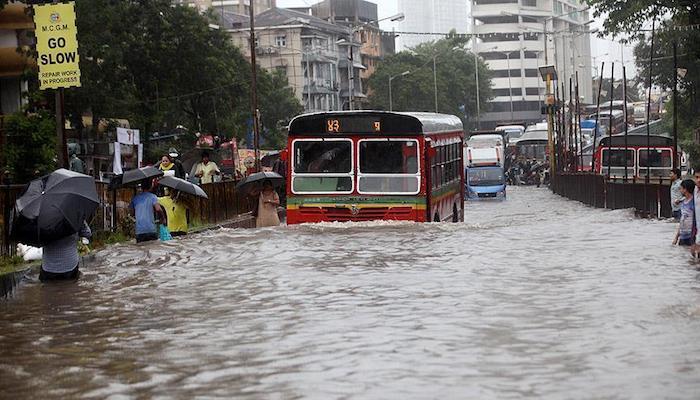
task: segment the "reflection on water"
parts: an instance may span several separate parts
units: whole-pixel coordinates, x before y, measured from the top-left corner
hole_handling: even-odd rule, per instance
[[[697,271],[686,253],[669,245],[676,226],[663,222],[635,220],[629,211],[599,211],[555,197],[544,189],[515,188],[506,202],[468,203],[465,224],[368,223],[364,224],[325,224],[272,229],[216,231],[166,243],[116,246],[98,253],[77,284],[41,285],[33,275],[10,300],[0,301],[0,392],[3,398],[55,398],[154,397],[319,398],[650,398],[700,398],[700,282]]]

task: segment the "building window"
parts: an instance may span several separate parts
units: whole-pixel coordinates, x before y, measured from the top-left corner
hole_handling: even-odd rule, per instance
[[[526,91],[526,95],[540,95],[540,89],[538,88],[526,88],[525,91]]]
[[[278,47],[285,47],[287,46],[286,35],[280,35],[275,37],[275,45]]]
[[[525,69],[525,77],[539,77],[539,71],[536,69]]]
[[[522,0],[522,6],[533,7],[537,7],[537,0]]]
[[[501,4],[516,4],[519,2],[516,0],[475,0],[475,4],[480,5]]]
[[[524,53],[524,57],[527,59],[537,59],[538,57],[538,52],[532,51],[525,51]]]
[[[508,70],[498,70],[492,71],[492,76],[495,78],[506,78],[510,76],[511,78],[514,77],[520,77],[521,75],[521,70],[519,69],[512,69],[510,70],[510,74],[509,76]]]

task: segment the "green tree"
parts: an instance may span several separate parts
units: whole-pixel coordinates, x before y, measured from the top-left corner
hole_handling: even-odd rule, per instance
[[[210,17],[199,14],[194,8],[173,5],[171,0],[76,0],[76,6],[82,87],[66,90],[66,111],[75,126],[82,127],[82,115],[92,114],[94,128],[98,126],[96,122],[104,118],[127,118],[134,127],[146,132],[167,132],[179,125],[184,126],[191,132],[215,133],[228,138],[244,138],[250,116],[250,97],[251,67],[238,48],[233,45],[227,33],[210,27]],[[263,128],[272,136],[279,136],[278,121],[288,119],[299,112],[301,106],[286,82],[260,69],[258,75]]]
[[[595,15],[608,14],[604,24],[607,33],[620,37],[627,36],[626,40],[639,40],[634,51],[639,74],[638,81],[645,88],[649,88],[649,77],[651,71],[651,85],[665,89],[672,89],[676,72],[673,67],[672,51],[674,44],[677,46],[678,66],[687,70],[686,76],[678,80],[679,94],[678,105],[668,105],[665,117],[667,126],[672,127],[672,115],[673,107],[678,107],[679,122],[678,126],[679,136],[684,144],[684,148],[692,154],[700,154],[700,148],[693,140],[693,132],[700,128],[700,51],[700,31],[697,27],[700,22],[700,2],[696,0],[669,0],[661,2],[653,0],[630,0],[626,1],[606,0],[588,0],[589,4],[595,7]],[[648,30],[649,22],[655,19],[655,28],[653,62],[651,62],[651,34]],[[697,165],[700,159],[692,157]]]
[[[438,112],[460,116],[466,124],[475,120],[476,104],[475,56],[465,49],[466,41],[458,38],[447,38],[434,42],[421,44],[410,51],[403,51],[387,57],[370,78],[368,82],[371,94],[368,100],[372,108],[389,110],[389,79],[400,75],[405,71],[411,71],[408,75],[392,80],[392,108],[397,111],[435,111],[435,88],[433,70],[433,57],[436,57],[437,75]],[[491,72],[483,61],[479,60],[479,98],[482,112],[486,107],[486,101],[492,97],[491,84]]]
[[[5,121],[5,131],[7,142],[0,151],[13,177],[14,182],[27,182],[32,179],[36,170],[42,175],[55,169],[56,164],[55,141],[55,119],[53,115],[45,111],[41,111],[37,113],[29,113],[19,112],[8,116]]]

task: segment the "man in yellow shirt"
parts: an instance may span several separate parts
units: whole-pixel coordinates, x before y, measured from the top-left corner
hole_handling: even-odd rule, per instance
[[[202,161],[197,164],[195,175],[196,177],[200,178],[200,183],[205,184],[212,183],[215,175],[219,175],[220,171],[216,163],[210,160],[208,152],[202,152]]]
[[[188,212],[189,207],[181,197],[178,191],[172,189],[168,189],[169,193],[168,195],[166,191],[166,196],[158,198],[158,202],[166,212],[167,216],[167,227],[173,237],[186,235],[188,231],[187,210]]]

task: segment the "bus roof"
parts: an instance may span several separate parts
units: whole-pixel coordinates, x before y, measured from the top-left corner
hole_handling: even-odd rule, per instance
[[[614,146],[613,147],[625,147],[625,134],[617,134],[612,136],[607,136],[602,138],[599,145],[602,147]],[[627,145],[630,147],[647,147],[647,134],[627,134]],[[671,137],[659,135],[649,135],[649,142],[650,146],[673,146],[673,140]]]
[[[337,111],[306,114],[295,117],[289,125],[289,135],[333,135],[344,134],[348,135],[377,134],[389,135],[426,134],[463,131],[463,125],[460,119],[454,115],[432,113],[414,112],[361,111]]]
[[[548,141],[548,130],[532,130],[525,133],[521,137],[516,144],[526,144],[523,142],[530,141]]]

